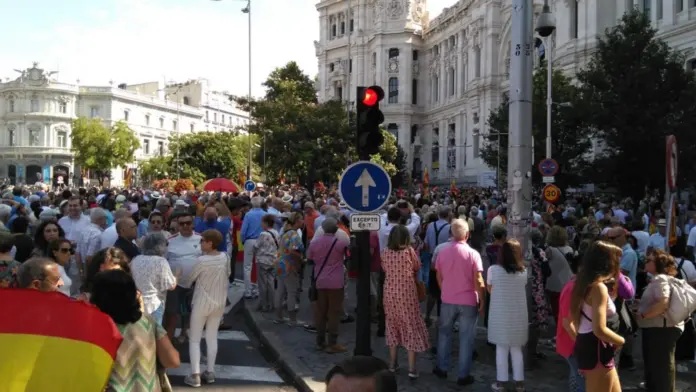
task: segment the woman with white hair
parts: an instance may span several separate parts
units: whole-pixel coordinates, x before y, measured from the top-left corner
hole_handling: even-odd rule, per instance
[[[167,252],[167,238],[161,233],[150,233],[143,238],[142,247],[142,254],[135,257],[131,262],[131,271],[137,287],[142,296],[145,312],[150,314],[161,326],[165,307],[166,292],[176,289],[177,280],[164,256]]]

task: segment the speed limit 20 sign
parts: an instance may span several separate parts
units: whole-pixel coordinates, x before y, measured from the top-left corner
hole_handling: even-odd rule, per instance
[[[556,186],[552,184],[548,184],[550,185],[545,186],[543,190],[543,196],[544,200],[550,203],[556,203],[560,198],[561,194],[561,190]]]

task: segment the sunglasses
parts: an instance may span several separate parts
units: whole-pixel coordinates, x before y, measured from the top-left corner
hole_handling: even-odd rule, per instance
[[[65,254],[70,253],[70,254],[74,254],[74,252],[75,252],[73,248],[60,248],[58,251],[61,253]]]
[[[191,221],[181,221],[179,222],[178,222],[180,226],[187,226],[192,225],[193,222]]]

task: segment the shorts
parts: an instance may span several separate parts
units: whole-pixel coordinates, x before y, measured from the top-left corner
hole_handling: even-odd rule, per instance
[[[615,346],[604,342],[598,339],[593,332],[578,334],[575,344],[573,355],[577,360],[578,368],[581,371],[590,371],[602,367],[609,369],[614,368],[614,358],[616,350]]]
[[[174,290],[168,291],[167,294],[165,310],[165,314],[170,315],[189,315],[191,312],[191,304],[193,293],[193,288],[188,289],[180,286],[177,286]]]

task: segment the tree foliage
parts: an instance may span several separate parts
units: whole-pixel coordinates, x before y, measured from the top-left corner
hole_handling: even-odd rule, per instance
[[[599,42],[598,48],[587,68],[577,75],[582,95],[588,107],[585,113],[587,124],[593,128],[606,145],[595,163],[596,167],[595,173],[599,182],[611,186],[617,186],[625,194],[641,197],[644,186],[661,187],[665,184],[665,137],[671,134],[676,135],[681,157],[688,157],[696,146],[696,86],[693,75],[685,70],[683,56],[673,50],[664,42],[656,37],[656,30],[652,27],[648,16],[642,12],[634,11],[624,15],[619,25],[609,30]],[[696,175],[696,161],[682,159],[679,166],[679,176],[682,181]]]
[[[404,150],[397,144],[397,139],[394,135],[383,129],[381,129],[384,138],[384,142],[380,148],[380,152],[377,154],[372,156],[370,160],[382,166],[391,178],[392,186],[394,189],[402,186],[406,174],[405,155]]]
[[[586,181],[585,175],[589,165],[588,159],[591,146],[591,132],[588,132],[583,120],[584,104],[580,98],[578,89],[573,85],[571,79],[556,69],[552,78],[552,96],[555,103],[552,107],[552,156],[558,163],[560,167],[556,180],[562,187],[581,184]],[[498,137],[500,137],[500,167],[501,177],[505,178],[507,174],[507,161],[509,122],[509,98],[505,96],[500,106],[489,113],[488,122],[489,131],[481,152],[482,160],[495,169],[498,165]],[[533,78],[532,107],[532,132],[534,139],[534,166],[545,158],[546,148],[547,110],[546,104],[548,72],[545,63],[535,71]],[[533,182],[541,183],[540,173],[533,167]]]
[[[122,121],[118,121],[110,129],[104,125],[101,119],[81,117],[73,121],[71,134],[72,150],[76,164],[82,168],[91,170],[96,173],[101,183],[104,177],[110,177],[111,168],[123,167],[134,161],[136,149],[140,148],[140,143],[134,132]]]
[[[333,100],[322,103],[317,102],[315,82],[299,68],[294,61],[272,71],[265,83],[266,93],[263,98],[249,100],[247,96],[233,98],[243,110],[250,110],[252,120],[249,131],[260,136],[265,148],[257,154],[256,160],[262,163],[266,181],[270,183],[278,183],[281,176],[294,183],[298,177],[303,185],[310,187],[316,182],[335,183],[341,173],[349,163],[357,160],[355,149],[355,130],[349,124],[346,106],[342,102]],[[401,178],[404,169],[403,151],[399,152],[394,135],[385,135],[385,142],[379,154],[374,156],[374,160],[384,165],[388,173],[396,179]]]

